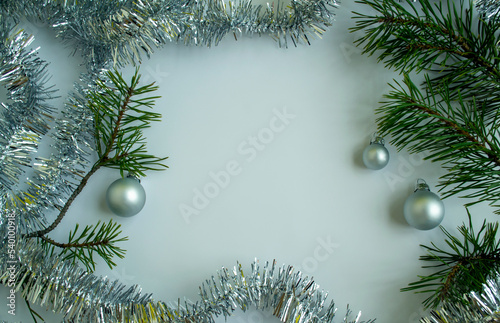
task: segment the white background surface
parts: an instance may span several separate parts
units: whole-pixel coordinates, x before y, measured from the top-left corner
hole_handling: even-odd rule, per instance
[[[116,170],[100,170],[90,181],[52,236],[63,241],[76,222],[85,225],[112,218],[122,224],[123,233],[131,239],[122,245],[127,251],[125,259],[117,261],[117,267],[110,270],[102,263],[95,272],[129,285],[138,284],[156,300],[171,301],[186,298],[197,300],[198,286],[223,267],[233,268],[239,260],[247,272],[256,257],[262,263],[275,259],[278,264],[292,265],[315,279],[337,304],[340,322],[348,303],[354,312],[362,311],[362,319],[377,318],[378,322],[416,322],[425,312],[420,305],[425,296],[398,292],[424,272],[418,258],[424,251],[419,245],[433,241],[442,246],[443,235],[439,230],[419,231],[407,226],[401,209],[417,178],[425,179],[433,191],[443,170],[436,164],[422,161],[422,157],[397,151],[388,143],[392,161],[381,171],[371,171],[362,166],[361,155],[376,128],[374,111],[393,78],[400,79],[400,75],[387,70],[372,57],[363,56],[352,42],[361,35],[347,32],[354,25],[351,10],[366,12],[367,8],[346,0],[337,11],[337,20],[321,40],[315,39],[311,46],[302,45],[287,49],[279,48],[270,37],[244,36],[235,41],[231,34],[215,48],[188,47],[178,44],[169,44],[144,61],[140,69],[146,82],[156,81],[160,88],[156,111],[162,113],[164,119],[147,131],[149,151],[159,156],[169,156],[167,171],[149,174],[141,181],[147,193],[147,204],[141,213],[131,218],[120,218],[112,215],[105,206],[104,195],[109,184],[120,176]],[[51,83],[57,87],[62,98],[53,102],[59,107],[82,69],[79,57],[69,56],[72,51],[55,40],[52,31],[28,23],[26,29],[34,33],[41,57],[50,62]],[[194,207],[195,190],[202,191],[215,182],[212,176],[226,169],[228,163],[238,164],[238,173],[187,222],[179,208],[183,205]],[[452,233],[466,218],[463,199],[445,199],[446,215],[442,224]],[[255,311],[246,314],[236,313],[228,322],[279,322],[269,314]],[[7,307],[0,308],[0,318],[10,321],[31,322],[22,299],[18,298],[16,318],[7,315]],[[477,224],[487,217],[493,219],[490,208],[482,204],[471,209]],[[266,142],[250,153],[252,138],[260,136]],[[61,316],[39,311],[48,322],[60,321]],[[290,114],[287,124],[276,123],[276,113]],[[6,299],[6,288],[0,287],[2,299]],[[130,76],[131,67],[123,71]]]

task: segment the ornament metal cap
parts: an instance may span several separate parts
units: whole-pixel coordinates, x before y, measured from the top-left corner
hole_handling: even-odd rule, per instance
[[[421,178],[417,179],[414,192],[418,191],[419,190],[425,190],[430,191],[430,189],[425,180]]]
[[[376,131],[372,136],[371,141],[370,139],[370,144],[376,144],[385,145],[385,141],[384,138],[378,135]]]

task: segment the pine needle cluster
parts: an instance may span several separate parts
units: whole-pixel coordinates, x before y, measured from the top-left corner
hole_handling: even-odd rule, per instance
[[[500,241],[496,237],[498,230],[498,222],[494,223],[483,222],[481,228],[476,233],[471,222],[471,216],[468,211],[469,225],[464,224],[458,228],[461,239],[454,236],[443,227],[440,227],[446,237],[445,242],[449,248],[446,250],[431,242],[432,246],[420,245],[427,250],[427,254],[420,257],[420,260],[433,264],[423,266],[423,268],[437,268],[436,272],[428,276],[419,276],[420,280],[412,283],[400,291],[415,291],[419,293],[432,293],[429,297],[424,300],[423,304],[427,307],[436,308],[442,301],[455,302],[462,302],[464,294],[474,291],[480,291],[485,281],[500,270]]]
[[[146,141],[142,131],[150,126],[152,122],[160,120],[161,115],[151,111],[158,96],[149,95],[159,88],[152,83],[140,87],[140,76],[137,68],[129,84],[118,71],[111,71],[107,73],[104,79],[98,79],[95,88],[87,94],[88,108],[93,112],[95,147],[99,158],[84,177],[63,206],[54,222],[45,228],[25,235],[26,238],[36,238],[50,255],[56,252],[65,260],[80,261],[90,272],[95,270],[95,255],[101,257],[111,269],[115,264],[113,257],[124,258],[125,250],[116,245],[129,239],[121,236],[121,226],[111,220],[107,223],[98,222],[94,225],[87,225],[80,232],[78,223],[69,234],[68,241],[63,243],[55,241],[46,235],[58,226],[66,214],[73,202],[85,187],[89,179],[93,175],[102,167],[118,168],[122,176],[128,173],[138,176],[145,176],[145,171],[156,170],[161,170],[168,167],[163,163],[166,157],[161,158],[147,153]]]
[[[159,89],[153,83],[140,86],[140,76],[137,69],[129,84],[125,81],[119,72],[109,72],[107,76],[109,81],[98,80],[97,85],[100,90],[88,93],[89,107],[94,115],[96,148],[99,158],[95,165],[100,168],[102,166],[119,169],[123,177],[125,171],[138,176],[145,176],[145,171],[154,170],[162,170],[167,167],[162,163],[165,159],[148,154],[146,148],[146,141],[142,131],[150,126],[152,122],[157,122],[161,120],[161,114],[151,111],[155,101],[160,96],[148,96],[146,95]]]
[[[357,2],[371,7],[378,13],[372,16],[355,12],[356,25],[351,31],[365,31],[365,36],[358,40],[356,44],[364,46],[364,54],[375,55],[389,67],[401,72],[404,77],[402,84],[396,82],[382,104],[377,110],[379,134],[392,137],[391,143],[401,150],[405,148],[412,152],[428,151],[430,160],[443,163],[448,172],[440,180],[439,187],[444,197],[458,195],[468,199],[467,206],[484,201],[495,207],[495,213],[500,213],[500,149],[498,124],[500,95],[500,63],[497,44],[500,39],[498,35],[499,17],[486,21],[475,15],[472,1],[435,1],[422,0],[417,4],[410,1],[402,4],[395,0],[363,0]],[[425,71],[425,82],[418,87],[413,83],[411,73]]]
[[[439,186],[444,198],[456,195],[467,199],[466,207],[481,202],[490,204],[496,214],[500,214],[500,94],[499,17],[494,16],[486,20],[474,11],[474,1],[456,0],[431,1],[421,0],[416,3],[410,0],[360,0],[356,2],[370,8],[375,14],[353,13],[357,23],[350,31],[364,31],[364,36],[357,41],[357,46],[362,46],[364,54],[378,56],[379,61],[402,74],[402,82],[394,81],[376,112],[379,134],[392,138],[390,142],[400,150],[405,148],[411,153],[428,152],[427,159],[441,163],[447,171],[440,179]],[[460,302],[464,293],[481,290],[483,283],[500,268],[500,243],[497,239],[498,223],[483,223],[477,234],[473,228],[468,209],[469,223],[458,228],[461,239],[455,237],[442,227],[448,250],[435,246],[422,246],[428,253],[419,259],[434,264],[423,266],[438,270],[427,276],[419,276],[420,280],[409,285],[404,291],[415,291],[432,294],[424,302],[424,306],[436,308],[443,301]],[[425,80],[417,85],[413,80],[417,74]]]

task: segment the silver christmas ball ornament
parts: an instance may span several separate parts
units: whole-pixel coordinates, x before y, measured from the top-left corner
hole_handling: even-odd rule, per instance
[[[373,170],[377,170],[381,169],[387,165],[390,157],[387,149],[384,145],[384,139],[375,135],[374,134],[374,138],[371,140],[369,145],[364,149],[362,159],[363,157],[363,162],[366,167]]]
[[[429,230],[438,226],[443,220],[445,212],[444,204],[436,194],[430,191],[429,187],[424,180],[420,179],[417,182],[416,188],[413,194],[408,197],[404,205],[404,216],[409,225],[420,230]]]
[[[127,217],[135,215],[141,211],[145,204],[146,198],[145,191],[138,178],[129,175],[125,178],[121,178],[113,182],[108,188],[106,194],[106,200],[107,204],[113,213],[120,216]]]

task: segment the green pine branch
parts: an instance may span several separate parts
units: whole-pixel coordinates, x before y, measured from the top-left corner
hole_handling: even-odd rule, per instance
[[[431,154],[426,158],[436,162],[444,162],[443,166],[448,172],[440,177],[439,186],[444,198],[454,195],[469,199],[468,206],[485,201],[497,208],[495,212],[499,213],[500,201],[500,130],[496,124],[496,120],[500,117],[500,109],[494,112],[493,125],[484,123],[484,114],[482,110],[478,109],[474,100],[466,102],[462,100],[458,92],[458,101],[452,101],[449,90],[446,86],[434,87],[430,85],[431,81],[427,76],[427,92],[422,92],[419,87],[412,82],[408,75],[404,76],[403,84],[391,85],[392,89],[386,96],[376,113],[380,115],[377,120],[380,134],[392,136],[391,142],[400,150],[406,148],[413,153],[427,151]]]
[[[377,15],[370,15],[353,12],[356,25],[350,32],[363,31],[366,35],[356,41],[357,46],[364,46],[363,53],[370,55],[378,54],[379,61],[384,61],[387,67],[406,73],[413,71],[431,70],[457,73],[460,69],[481,68],[485,74],[498,78],[500,74],[498,66],[498,50],[496,46],[499,18],[494,18],[487,22],[480,19],[475,19],[473,9],[473,1],[460,0],[457,7],[456,1],[449,0],[436,2],[427,0],[420,0],[417,4],[410,0],[403,5],[397,0],[359,0],[355,2],[368,6],[375,11]]]
[[[114,244],[129,239],[118,237],[121,233],[120,226],[112,222],[87,226],[79,233],[77,224],[74,231],[70,232],[68,242],[62,243],[49,238],[47,234],[56,228],[63,219],[73,202],[82,191],[87,184],[89,179],[102,167],[119,168],[122,176],[127,172],[139,176],[145,176],[145,172],[151,170],[162,170],[168,167],[162,163],[166,158],[161,158],[147,153],[143,130],[150,127],[151,122],[160,121],[161,115],[151,111],[157,96],[148,95],[159,88],[152,83],[144,86],[139,86],[140,76],[137,68],[129,84],[125,81],[120,73],[116,71],[111,71],[106,74],[107,80],[97,80],[96,89],[87,94],[89,109],[94,113],[95,145],[98,156],[97,160],[70,196],[52,224],[43,229],[26,234],[25,238],[37,238],[51,254],[57,248],[61,249],[60,256],[74,261],[79,260],[92,272],[95,268],[94,254],[101,256],[111,269],[116,264],[111,260],[116,256],[123,258],[125,251]]]
[[[94,253],[101,257],[108,265],[111,268],[116,265],[113,260],[113,257],[123,258],[125,254],[125,250],[115,245],[120,242],[127,241],[128,237],[120,237],[121,231],[121,225],[115,223],[111,220],[107,224],[100,221],[95,225],[88,225],[79,233],[79,226],[77,223],[74,230],[69,232],[68,243],[61,243],[57,242],[52,239],[45,236],[40,237],[41,243],[46,251],[52,256],[55,252],[55,247],[61,248],[59,255],[65,260],[79,261],[84,264],[88,271],[94,271],[96,263],[94,260]]]
[[[500,22],[500,17],[493,17],[488,22],[478,18],[474,11],[474,2],[461,0],[458,2],[449,0],[436,2],[427,0],[420,0],[417,4],[409,0],[403,5],[397,0],[361,0],[356,2],[365,5],[376,11],[375,16],[354,12],[355,26],[350,31],[362,31],[366,34],[355,42],[359,46],[363,46],[363,53],[370,55],[378,55],[379,61],[384,61],[387,67],[396,69],[402,73],[428,71],[432,73],[431,86],[440,86],[445,84],[450,88],[451,98],[458,99],[458,90],[462,98],[466,100],[473,98],[478,102],[482,102],[478,106],[490,111],[498,109],[500,104],[500,63],[497,43],[500,39],[497,32]],[[489,104],[481,104],[485,100]]]
[[[377,110],[377,120],[380,136],[391,136],[391,143],[400,150],[406,148],[410,153],[429,152],[427,159],[442,163],[447,172],[440,178],[439,186],[444,198],[455,195],[469,199],[466,206],[485,201],[496,208],[495,213],[500,213],[500,115],[500,58],[498,49],[500,18],[494,17],[485,22],[474,11],[474,1],[438,1],[420,0],[417,4],[410,0],[402,4],[397,0],[359,0],[358,3],[369,7],[375,14],[353,13],[357,24],[350,30],[364,32],[364,36],[355,43],[363,48],[363,54],[374,55],[388,67],[400,72],[403,76],[402,82],[395,82]],[[429,264],[422,267],[435,269],[433,273],[420,276],[418,281],[401,290],[431,294],[424,302],[425,307],[437,307],[442,301],[461,302],[463,294],[472,291],[480,291],[483,283],[500,269],[500,242],[497,238],[498,223],[484,223],[476,234],[472,226],[470,214],[467,209],[470,224],[458,228],[461,238],[455,237],[442,227],[447,248],[437,247],[433,242],[431,246],[423,246],[428,253],[419,259]],[[417,86],[412,80],[412,75],[424,71],[424,82]]]
[[[404,75],[403,84],[396,83],[377,110],[378,117],[377,121],[380,135],[393,138],[389,141],[399,149],[407,148],[411,152],[428,151],[432,154],[426,158],[441,163],[449,172],[441,177],[439,185],[444,197],[456,195],[470,199],[466,206],[485,201],[498,208],[500,196],[500,150],[498,121],[500,104],[500,64],[497,44],[500,40],[497,30],[500,25],[500,18],[494,18],[487,22],[479,19],[473,11],[473,1],[447,1],[433,2],[422,0],[417,3],[408,0],[403,5],[397,0],[360,0],[359,3],[370,7],[376,14],[353,13],[357,25],[350,31],[362,31],[366,34],[356,44],[364,47],[364,54],[377,55],[380,61],[384,61],[387,67],[396,69]],[[424,83],[417,87],[410,78],[411,72],[416,73],[427,70]]]
[[[101,90],[89,94],[89,106],[94,114],[95,126],[95,135],[96,146],[99,158],[98,165],[120,169],[122,177],[126,171],[139,176],[145,176],[145,171],[152,170],[161,170],[168,167],[162,163],[166,159],[147,154],[145,138],[142,131],[150,126],[151,122],[160,121],[162,115],[143,108],[152,109],[157,96],[143,96],[158,89],[153,83],[139,87],[140,76],[137,71],[132,78],[130,84],[126,83],[121,74],[117,73],[107,73],[111,84],[98,80],[97,84]]]
[[[464,224],[458,228],[461,238],[455,237],[444,228],[440,227],[446,237],[445,241],[448,248],[439,248],[432,242],[430,246],[420,245],[428,251],[426,255],[420,257],[420,260],[433,264],[421,266],[425,268],[434,268],[438,271],[426,276],[418,276],[420,280],[411,283],[405,288],[400,291],[413,291],[417,293],[432,293],[423,303],[427,307],[436,308],[445,300],[452,303],[463,302],[463,295],[473,291],[480,292],[487,279],[500,270],[500,240],[497,241],[498,223],[488,223],[484,221],[477,234],[472,225],[470,214],[468,210],[469,224]]]
[[[44,323],[45,321],[41,315],[36,312],[31,306],[29,301],[25,298],[24,299],[29,311],[30,311],[30,314],[34,322],[34,323],[38,323],[37,318],[37,317],[43,321]]]

